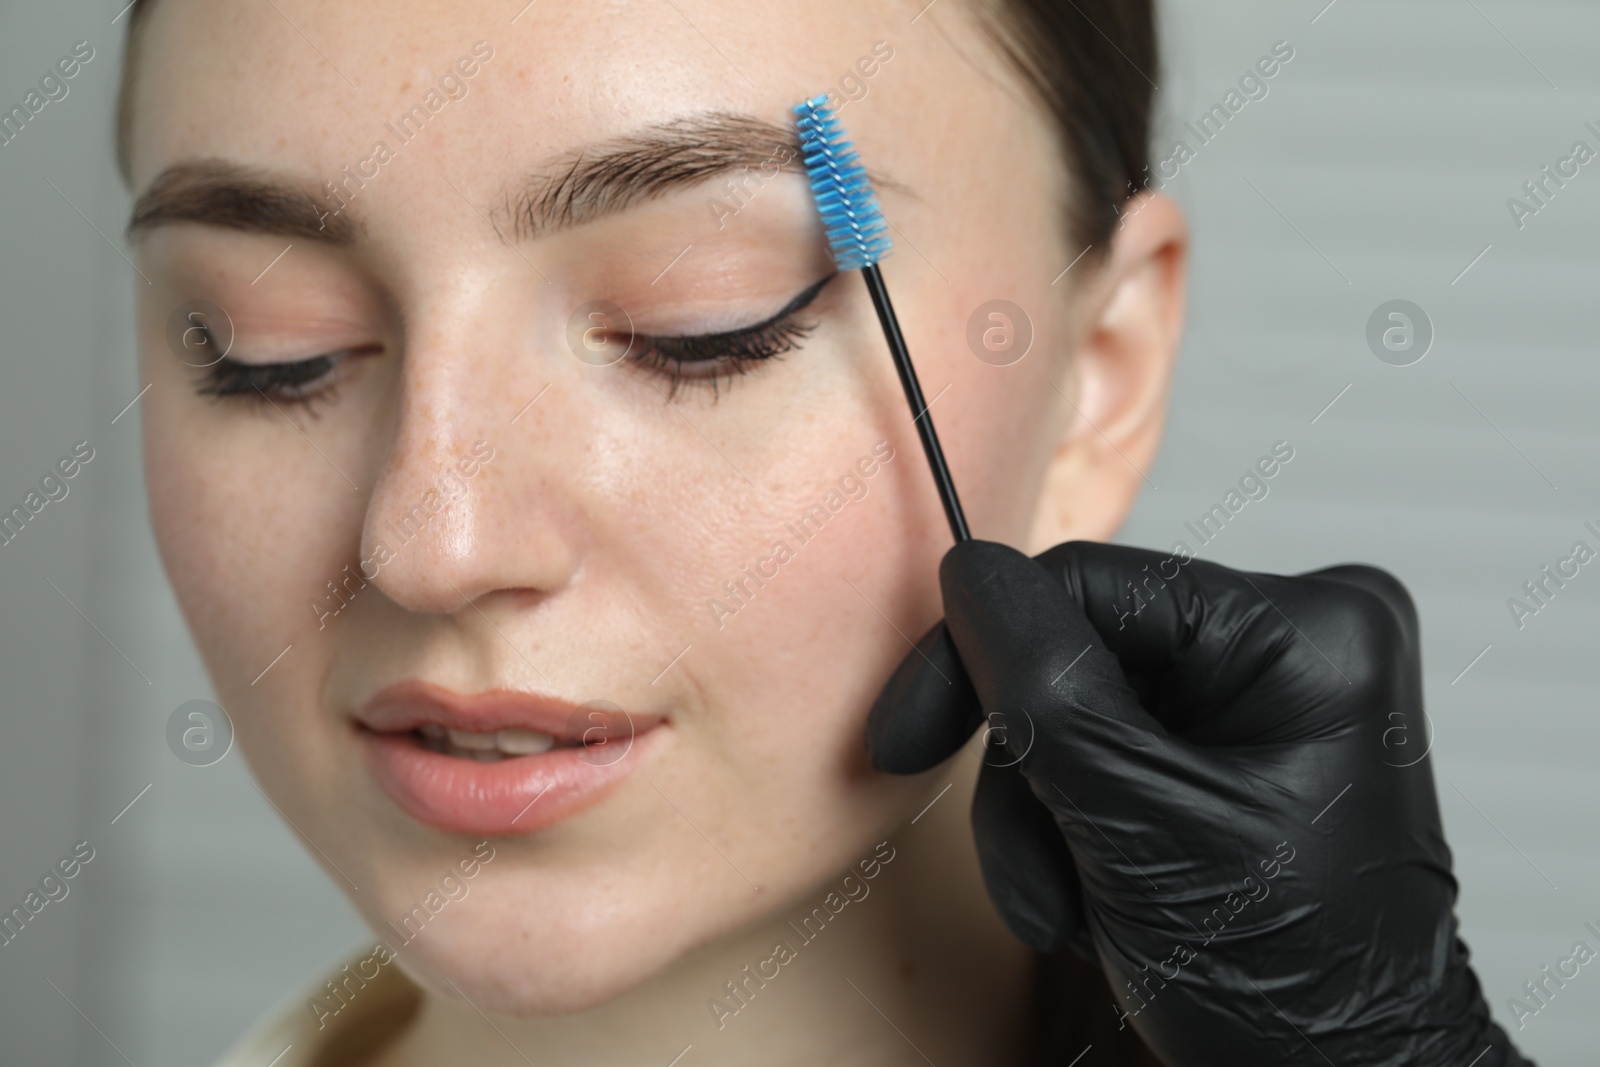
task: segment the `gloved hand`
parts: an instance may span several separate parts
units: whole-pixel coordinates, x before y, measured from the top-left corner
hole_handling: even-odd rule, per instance
[[[1490,1016],[1452,913],[1456,890],[1424,741],[1416,611],[1403,587],[1384,571],[1347,565],[1292,578],[1244,573],[1203,561],[1087,542],[1066,543],[1033,560],[999,543],[967,542],[948,552],[940,572],[946,617],[903,662],[871,713],[867,744],[875,768],[919,773],[951,755],[986,718],[991,732],[971,811],[987,891],[1013,933],[1039,952],[1091,944],[1120,1007],[1109,1007],[1168,1065],[1306,1064],[1506,1067],[1526,1063]],[[1410,726],[1409,752],[1384,734]]]

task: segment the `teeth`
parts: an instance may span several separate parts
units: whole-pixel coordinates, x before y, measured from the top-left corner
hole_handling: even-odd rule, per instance
[[[496,736],[496,747],[502,752],[513,755],[537,754],[548,750],[554,745],[554,738],[546,734],[519,728],[500,730]]]
[[[477,751],[489,751],[496,748],[496,734],[479,734],[451,729],[447,731],[450,743],[459,748]]]
[[[509,756],[517,756],[542,753],[554,747],[555,739],[551,735],[520,728],[511,728],[492,733],[477,733],[445,728],[437,724],[425,724],[418,729],[433,750],[458,757],[490,762]]]

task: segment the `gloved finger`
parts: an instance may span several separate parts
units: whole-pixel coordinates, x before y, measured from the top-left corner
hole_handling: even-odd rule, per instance
[[[1396,617],[1407,640],[1407,652],[1418,652],[1419,619],[1414,601],[1403,583],[1389,572],[1373,566],[1360,564],[1343,564],[1304,573],[1299,577],[1316,580],[1335,581],[1363,590],[1381,600]]]
[[[1247,573],[1189,557],[1089,542],[1070,542],[1045,552],[1039,561],[1065,585],[1125,669],[1141,678],[1140,692],[1150,712],[1176,735],[1203,746],[1301,740],[1346,724],[1372,694],[1364,685],[1383,678],[1399,641],[1399,622],[1384,600],[1349,582]]]
[[[866,740],[871,767],[888,773],[909,774],[922,772],[949,758],[964,745],[983,718],[979,702],[942,621],[929,630],[902,661],[875,702],[868,719]]]
[[[983,717],[975,694],[942,621],[923,635],[912,652],[904,658],[874,704],[868,720],[867,743],[870,763],[876,770],[901,774],[921,773],[948,758],[962,746]],[[1071,589],[1066,560],[1075,553],[1095,567],[1108,560],[1112,565],[1106,579],[1119,591],[1135,579],[1144,580],[1147,597],[1156,569],[1174,569],[1168,557],[1138,549],[1078,542],[1056,547],[1037,558],[1042,564],[1061,570]],[[1170,688],[1142,672],[1140,667],[1163,674],[1171,665],[1167,657],[1157,655],[1123,662],[1125,677],[1141,697],[1156,697]],[[1114,629],[1104,620],[1111,615],[1117,616],[1116,632],[1125,627],[1130,608],[1138,615],[1138,600],[1120,606],[1087,601],[1088,617],[1109,634]],[[1218,687],[1218,702],[1232,696],[1232,685]],[[1159,713],[1168,709],[1157,699],[1143,701]],[[1181,706],[1184,711],[1204,711],[1204,701]],[[1105,600],[1096,589],[1083,592],[1083,596]],[[1183,728],[1185,721],[1167,723],[1169,727]]]
[[[989,745],[974,794],[971,817],[980,866],[988,895],[1009,930],[1030,948],[1042,953],[1051,953],[1069,944],[1087,944],[1079,880],[1068,845],[1049,810],[1036,799],[1027,780],[1008,759],[1004,745]]]
[[[966,742],[983,718],[982,710],[943,621],[935,624],[904,657],[874,703],[868,718],[866,737],[870,764],[875,770],[898,774],[918,774],[949,758]],[[1146,687],[1144,678],[1134,674],[1128,680],[1138,692]]]
[[[1165,732],[1140,705],[1119,664],[1062,583],[1022,553],[999,543],[971,541],[955,545],[943,558],[940,573],[947,627],[987,717],[1006,726],[1004,743],[1025,770],[1045,752],[1053,765],[1077,764],[1095,771],[1104,752],[1150,749]]]

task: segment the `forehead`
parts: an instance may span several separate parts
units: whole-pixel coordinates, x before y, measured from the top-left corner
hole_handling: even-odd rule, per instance
[[[381,3],[371,0],[330,5],[298,0],[261,4],[222,4],[201,0],[159,0],[143,27],[132,92],[132,177],[136,191],[175,159],[210,157],[335,177],[343,166],[368,155],[378,140],[394,145],[403,118],[420,107],[431,115],[420,140],[426,152],[447,154],[461,171],[529,161],[650,124],[705,110],[742,112],[785,123],[791,103],[836,86],[881,40],[894,49],[896,62],[878,77],[903,91],[921,80],[925,92],[942,82],[929,73],[950,65],[950,54],[930,16],[911,24],[912,11],[892,2],[764,0],[760,3],[650,0],[575,4],[541,0]],[[862,108],[857,126],[872,121],[871,109]]]

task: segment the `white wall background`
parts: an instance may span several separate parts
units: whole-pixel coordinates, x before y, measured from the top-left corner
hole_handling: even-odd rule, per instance
[[[1492,1003],[1508,1025],[1507,999],[1600,921],[1600,854],[1592,815],[1600,803],[1599,658],[1600,574],[1587,568],[1519,632],[1505,601],[1585,533],[1584,520],[1600,520],[1595,348],[1600,166],[1588,167],[1519,231],[1505,206],[1521,185],[1600,125],[1600,7],[1578,0],[1342,0],[1175,0],[1167,5],[1164,122],[1157,155],[1279,39],[1291,42],[1296,57],[1167,188],[1189,208],[1196,236],[1191,320],[1166,446],[1123,539],[1165,549],[1278,439],[1292,442],[1297,456],[1203,554],[1231,565],[1290,572],[1353,559],[1384,565],[1406,580],[1421,604],[1436,776],[1463,887],[1459,913]],[[114,248],[129,205],[111,167],[110,117],[120,49],[119,3],[29,4],[0,0],[0,102],[8,106],[79,39],[97,55],[0,158],[0,501],[7,508],[77,440],[89,440],[97,457],[0,557],[0,901],[7,909],[80,839],[97,851],[70,891],[0,951],[0,1043],[6,1063],[202,1065],[285,990],[362,932],[356,917],[252,786],[236,754],[205,770],[182,765],[167,751],[162,730],[173,707],[210,693],[157,564],[142,498],[136,407],[112,421],[139,392],[129,345],[134,272]],[[1589,1062],[1600,1035],[1600,976],[1585,971],[1516,1036],[1544,1064]],[[1430,354],[1407,368],[1380,363],[1364,340],[1369,314],[1396,297],[1420,304],[1437,332]]]

